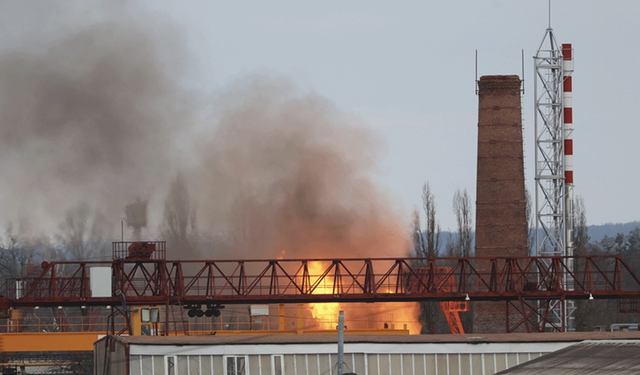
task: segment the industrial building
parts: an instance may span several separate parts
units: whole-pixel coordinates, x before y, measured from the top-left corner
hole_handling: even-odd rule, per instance
[[[94,346],[94,374],[141,375],[191,375],[195,374],[256,375],[309,375],[336,374],[337,348],[335,335],[265,335],[231,336],[201,335],[158,337],[107,336],[101,339]],[[357,335],[346,335],[344,353],[345,372],[361,375],[493,374],[587,340],[640,340],[640,332],[590,332],[586,333],[552,333],[465,335],[403,335],[399,336]]]

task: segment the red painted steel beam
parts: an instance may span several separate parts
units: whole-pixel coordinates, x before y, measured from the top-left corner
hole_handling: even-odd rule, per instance
[[[567,267],[565,257],[468,258],[441,258],[425,259],[403,258],[329,259],[169,261],[148,259],[135,261],[119,260],[108,262],[63,262],[45,263],[41,274],[37,277],[11,280],[1,293],[0,312],[12,307],[57,306],[100,306],[121,304],[123,299],[115,294],[116,289],[122,291],[128,305],[178,304],[185,305],[211,305],[289,303],[434,301],[463,300],[468,294],[471,300],[511,301],[567,299],[586,299],[590,297],[608,299],[640,299],[640,280],[619,256],[584,256],[573,258],[574,264],[573,271]],[[110,267],[112,271],[112,285],[113,297],[91,298],[90,268],[95,266]]]

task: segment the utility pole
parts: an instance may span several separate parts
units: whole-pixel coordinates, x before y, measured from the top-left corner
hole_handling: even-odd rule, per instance
[[[338,337],[338,356],[337,371],[338,375],[343,375],[344,350],[344,311],[340,311],[339,314]]]

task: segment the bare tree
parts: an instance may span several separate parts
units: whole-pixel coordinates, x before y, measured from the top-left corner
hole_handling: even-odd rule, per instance
[[[472,222],[472,210],[469,196],[466,189],[461,192],[457,189],[453,198],[453,211],[456,218],[457,230],[457,241],[450,251],[455,253],[456,256],[469,257],[472,252],[473,233]],[[465,332],[473,332],[473,304],[468,312],[460,313],[460,316]]]
[[[426,241],[421,224],[420,215],[417,209],[414,209],[413,214],[412,242],[413,246],[413,250],[416,257],[421,258],[421,266],[423,262],[422,260],[426,258],[427,248]]]
[[[49,258],[50,254],[53,253],[51,244],[48,237],[42,236],[38,237],[29,235],[29,226],[27,220],[22,220],[17,227],[11,222],[7,223],[0,245],[0,279],[4,279],[24,277],[37,270],[36,264],[39,264],[43,260],[57,260],[54,258]]]
[[[195,204],[191,201],[185,179],[182,174],[178,174],[171,183],[170,190],[165,202],[163,217],[163,225],[161,231],[163,237],[167,241],[168,249],[180,255],[181,258],[194,256],[197,248],[197,234]]]
[[[441,228],[436,219],[436,204],[428,182],[424,184],[422,197],[423,203],[423,208],[426,219],[426,225],[424,231],[420,223],[420,216],[417,210],[414,210],[414,246],[417,257],[425,259],[437,257],[439,253]]]
[[[422,193],[423,207],[426,219],[426,228],[423,230],[420,223],[420,216],[417,210],[414,210],[414,247],[416,254],[420,259],[420,267],[428,267],[427,259],[431,259],[437,257],[439,253],[440,241],[440,226],[436,219],[436,206],[434,197],[428,182],[424,184]],[[441,314],[438,302],[430,301],[420,302],[420,319],[423,324],[422,333],[436,333],[437,327],[440,320],[439,318]]]
[[[423,192],[422,196],[424,213],[426,218],[426,229],[425,233],[426,239],[426,246],[424,255],[428,258],[432,258],[438,256],[439,252],[441,231],[439,222],[436,219],[436,208],[435,199],[428,182],[426,182],[423,187]]]
[[[459,249],[458,244],[458,240],[453,234],[451,231],[447,232],[447,240],[445,244],[445,253],[447,257],[458,257],[461,255]]]
[[[588,255],[588,245],[590,238],[588,235],[588,230],[584,200],[581,196],[576,196],[574,203],[574,231],[573,235],[574,249],[574,255],[578,256],[581,255]]]
[[[461,193],[459,189],[454,193],[453,204],[453,210],[456,220],[458,235],[457,247],[456,251],[458,256],[468,257],[471,256],[471,251],[473,239],[472,217],[471,219],[472,210],[469,196],[466,189]]]
[[[529,192],[525,186],[525,208],[527,224],[527,239],[528,253],[532,256],[536,254],[535,243],[535,236],[537,235],[535,231],[536,224],[535,221],[535,215],[533,212],[533,205],[532,198]]]
[[[25,244],[20,238],[20,230],[16,231],[13,224],[11,222],[6,225],[2,248],[0,252],[0,274],[5,278],[15,278],[25,276],[27,266],[33,259],[34,253]]]
[[[99,212],[92,213],[90,206],[85,202],[79,202],[78,204],[66,211],[64,220],[59,226],[59,231],[55,236],[59,244],[59,252],[56,258],[64,258],[68,260],[84,260],[92,258],[103,257],[108,256],[109,248],[109,239],[111,235],[111,227],[104,215]]]
[[[575,305],[576,309],[575,314],[575,329],[578,331],[591,331],[595,325],[603,325],[612,323],[611,317],[615,315],[617,311],[609,311],[607,301],[599,300],[576,300]],[[589,255],[590,251],[589,246],[589,240],[587,224],[586,211],[584,200],[581,196],[576,196],[574,203],[574,230],[573,234],[574,252],[574,256]],[[577,259],[576,268],[581,270],[584,266],[583,260]]]

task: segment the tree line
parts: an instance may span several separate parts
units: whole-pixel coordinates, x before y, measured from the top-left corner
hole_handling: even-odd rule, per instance
[[[473,231],[471,203],[466,190],[457,190],[454,194],[451,207],[456,219],[456,231],[443,234],[437,215],[436,201],[428,181],[423,185],[421,214],[417,208],[413,213],[412,236],[412,252],[425,266],[428,258],[445,257],[473,256]],[[584,199],[578,196],[574,203],[574,223],[573,240],[575,256],[590,255],[617,255],[623,258],[636,276],[640,277],[640,227],[630,230],[627,234],[619,233],[613,237],[608,236],[596,241],[589,237]],[[615,323],[640,323],[640,313],[618,313],[617,300],[581,300],[576,302],[575,320],[574,325],[576,331],[590,331],[596,329],[606,329]],[[449,327],[437,301],[422,301],[420,305],[420,321],[423,325],[422,333],[450,333]],[[526,212],[529,225],[528,244],[530,255],[535,255],[535,230],[531,196],[526,191]],[[472,332],[472,311],[460,314],[465,331]],[[627,279],[626,290],[633,290],[634,285],[631,279]],[[449,236],[443,247],[443,235]],[[424,216],[424,222],[420,219]]]
[[[589,238],[585,205],[583,198],[578,197],[575,202],[575,227],[573,236],[574,244],[574,254],[578,256],[585,255],[618,255],[625,261],[636,276],[640,276],[640,227],[635,227],[626,234],[618,233],[614,236],[605,235],[601,240],[595,241]],[[613,323],[640,323],[640,313],[622,313],[618,312],[617,300],[599,300],[584,300],[576,301],[575,329],[579,331],[588,331],[600,328],[608,329]],[[634,284],[628,277],[624,286],[625,290],[633,290]]]
[[[111,244],[114,239],[120,239],[119,226],[109,221],[101,211],[85,202],[79,202],[66,211],[52,234],[38,234],[27,218],[16,223],[10,222],[5,224],[4,232],[0,237],[0,285],[4,285],[6,280],[25,277],[40,273],[40,264],[44,261],[99,261],[112,259],[112,249]],[[193,257],[201,249],[201,241],[196,228],[195,205],[188,192],[183,175],[177,175],[170,184],[168,193],[164,203],[163,218],[157,232],[162,239],[166,240],[168,249],[180,249],[181,257]]]
[[[458,189],[454,194],[452,202],[452,208],[456,221],[456,231],[447,233],[448,238],[442,250],[442,234],[441,226],[437,218],[437,208],[435,198],[429,183],[427,182],[423,185],[422,194],[422,210],[425,218],[424,226],[421,222],[421,215],[417,208],[413,211],[412,244],[411,253],[419,259],[419,266],[426,266],[427,259],[438,257],[468,257],[473,255],[472,245],[474,236],[471,200],[465,188],[462,192]],[[422,333],[450,333],[449,328],[438,301],[421,301],[419,305],[419,319],[422,324]],[[459,314],[465,331],[471,332],[473,311],[464,312]]]

